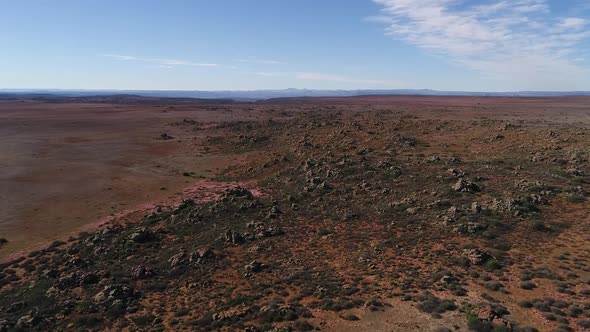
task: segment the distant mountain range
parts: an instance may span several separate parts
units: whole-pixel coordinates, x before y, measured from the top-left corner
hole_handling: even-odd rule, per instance
[[[589,96],[590,91],[528,91],[506,92],[480,92],[458,91],[441,91],[425,89],[368,90],[324,90],[302,89],[262,90],[252,90],[248,91],[242,90],[215,91],[181,90],[79,90],[35,89],[0,89],[0,99],[25,97],[30,98],[75,97],[130,95],[143,97],[174,98],[219,99],[242,101],[252,101],[275,98],[302,97],[346,97],[376,95],[413,95],[436,96],[483,96],[530,97]]]

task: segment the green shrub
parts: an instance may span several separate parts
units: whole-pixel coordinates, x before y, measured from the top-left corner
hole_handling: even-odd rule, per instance
[[[443,313],[447,311],[453,311],[457,309],[457,307],[452,300],[440,299],[430,293],[427,292],[417,298],[421,301],[417,306],[420,311],[427,313],[435,314],[439,314]]]
[[[190,312],[191,311],[187,308],[180,308],[174,312],[174,316],[176,317],[180,317],[187,316]]]
[[[502,289],[503,287],[502,283],[499,282],[495,280],[491,280],[484,283],[484,287],[492,291],[498,291]]]
[[[583,203],[586,201],[586,197],[582,195],[570,195],[567,197],[567,201],[571,203]]]
[[[84,328],[91,329],[100,327],[102,324],[102,319],[100,316],[94,315],[90,315],[88,316],[82,316],[77,319],[75,323],[77,327],[78,326]]]
[[[295,321],[294,325],[294,329],[297,331],[310,331],[314,330],[314,326],[305,320],[301,319],[299,319]]]
[[[502,264],[496,260],[489,260],[484,266],[487,271],[494,271],[502,269]]]
[[[342,318],[349,321],[356,321],[360,320],[359,317],[353,314],[349,313],[348,313],[344,315],[343,314]]]
[[[529,229],[533,231],[541,232],[545,232],[549,230],[543,221],[539,220],[535,220],[529,223]]]
[[[475,316],[471,314],[467,314],[467,321],[468,329],[472,331],[479,332],[502,332],[507,331],[505,332],[511,331],[507,326],[494,324],[490,322],[480,320]]]
[[[525,308],[532,308],[533,306],[533,304],[529,301],[519,301],[518,304],[520,307]]]
[[[132,318],[133,323],[134,323],[139,327],[145,327],[149,326],[154,320],[155,318],[156,317],[150,314],[146,314],[144,315],[140,315]]]

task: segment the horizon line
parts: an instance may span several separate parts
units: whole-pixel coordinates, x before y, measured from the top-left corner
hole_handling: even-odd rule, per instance
[[[304,88],[274,88],[252,89],[214,89],[210,90],[194,89],[159,89],[109,88],[0,88],[0,92],[5,91],[17,92],[36,91],[60,91],[64,92],[71,91],[98,91],[107,92],[126,91],[149,92],[258,92],[295,90],[302,91],[339,91],[344,92],[367,91],[427,91],[447,93],[536,93],[590,93],[590,90],[493,90],[443,90],[427,88],[365,88],[343,89],[326,89]]]

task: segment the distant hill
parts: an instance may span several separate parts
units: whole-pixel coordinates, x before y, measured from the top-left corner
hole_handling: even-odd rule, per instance
[[[231,103],[236,102],[232,99],[214,99],[192,98],[164,97],[146,96],[122,94],[106,95],[72,96],[67,96],[59,94],[39,93],[4,93],[0,92],[0,100],[17,100],[24,99],[49,102],[60,103],[68,102],[69,103],[83,103],[106,104],[164,104],[168,105],[197,104],[214,104]]]
[[[248,102],[266,99],[300,97],[342,97],[365,96],[400,95],[447,96],[474,96],[537,97],[586,96],[590,96],[590,91],[527,91],[505,92],[480,92],[458,91],[441,91],[425,89],[368,90],[322,90],[300,89],[264,90],[252,90],[248,91],[236,90],[221,91],[177,90],[50,90],[32,89],[28,90],[6,89],[0,89],[0,99],[44,98],[67,97],[73,98],[90,97],[108,97],[114,99],[115,96],[124,96],[128,99],[134,97],[168,98],[219,99]]]

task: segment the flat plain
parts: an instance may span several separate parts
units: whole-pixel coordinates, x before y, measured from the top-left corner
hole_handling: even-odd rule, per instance
[[[394,97],[379,97],[278,99],[255,103],[215,103],[150,99],[53,101],[27,100],[0,101],[0,228],[2,264],[0,272],[0,330],[133,330],[360,331],[582,331],[590,328],[590,208],[588,204],[590,145],[590,98]]]

